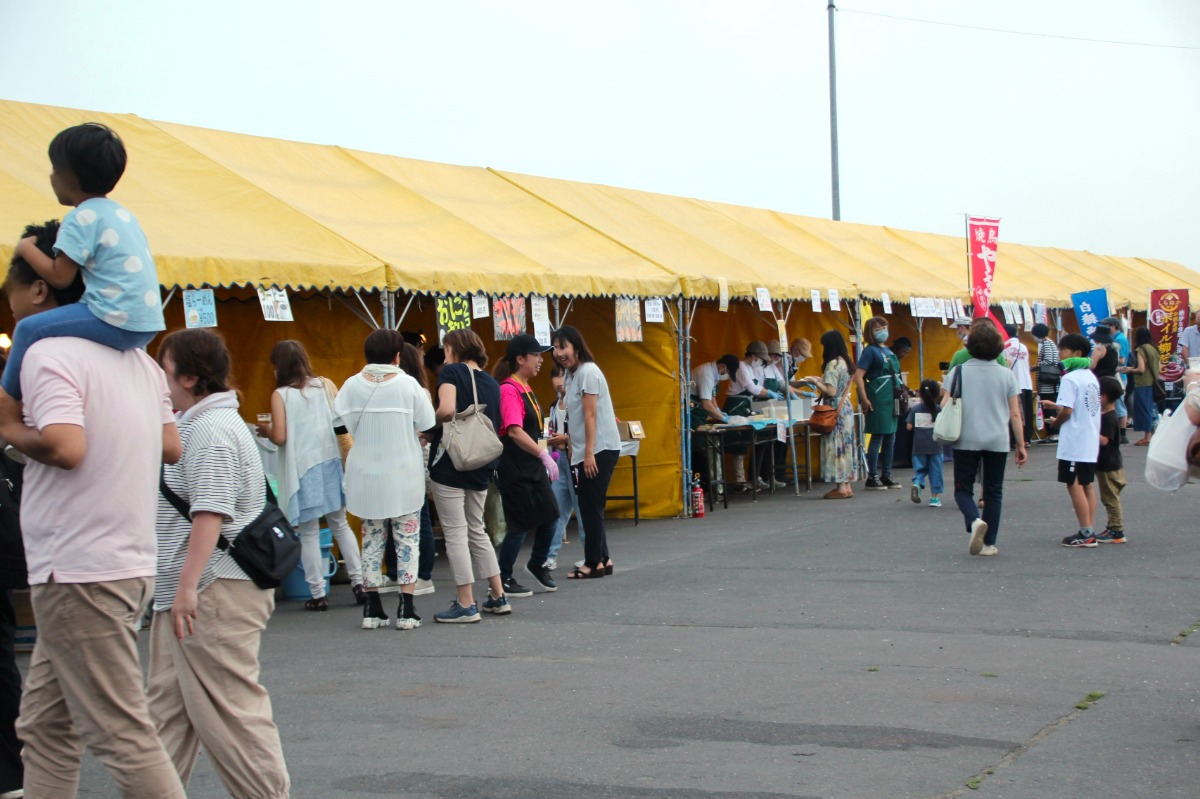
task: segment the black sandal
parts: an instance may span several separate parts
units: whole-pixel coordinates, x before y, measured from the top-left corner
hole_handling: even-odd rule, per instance
[[[605,576],[605,568],[602,566],[597,566],[586,572],[582,571],[582,568],[577,567],[567,574],[567,579],[591,579],[600,578]]]
[[[614,571],[611,560],[604,565],[604,572],[606,576],[612,576]]]
[[[324,612],[329,610],[328,600],[325,596],[317,599],[310,599],[305,602],[304,609],[309,611]]]

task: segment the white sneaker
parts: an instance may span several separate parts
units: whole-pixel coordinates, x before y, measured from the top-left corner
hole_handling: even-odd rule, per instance
[[[390,623],[390,619],[386,618],[380,618],[372,616],[362,618],[361,629],[366,630],[373,630],[383,627],[387,627]]]
[[[788,488],[791,484],[787,482],[778,479],[774,479],[773,484],[774,488],[779,489],[783,489]]]
[[[760,477],[756,482],[757,490],[762,491],[768,491],[771,487],[767,482]]]
[[[994,546],[984,546],[978,554],[981,556],[994,556],[998,554],[998,549]]]
[[[969,546],[969,554],[974,556],[980,554],[984,546],[984,540],[988,527],[987,523],[981,519],[977,519],[972,523],[971,530],[971,536]]]
[[[548,558],[544,564],[544,568],[549,571],[556,570],[557,566],[557,558]]]
[[[435,592],[435,587],[431,580],[426,580],[418,579],[415,584],[415,587],[413,592],[414,596],[430,594]]]
[[[413,618],[402,618],[404,617],[396,619],[395,628],[398,630],[410,630],[418,628],[421,626],[421,620]]]

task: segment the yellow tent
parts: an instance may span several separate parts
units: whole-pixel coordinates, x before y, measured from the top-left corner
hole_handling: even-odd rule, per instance
[[[844,223],[693,199],[229,133],[120,115],[0,101],[0,223],[12,232],[0,240],[0,257],[10,257],[12,239],[26,222],[62,215],[48,184],[47,144],[58,130],[90,119],[110,125],[124,138],[131,155],[129,169],[112,196],[134,209],[149,236],[164,288],[219,286],[219,321],[236,356],[249,413],[264,405],[272,383],[265,356],[276,339],[304,339],[318,369],[335,378],[355,370],[364,329],[358,319],[434,332],[432,294],[539,294],[558,299],[551,322],[579,323],[612,383],[618,416],[643,420],[649,435],[638,462],[645,515],[672,515],[682,508],[680,391],[686,389],[678,343],[680,331],[691,331],[696,362],[730,350],[740,355],[747,339],[777,336],[774,317],[736,300],[768,288],[790,336],[817,338],[824,329],[845,324],[826,309],[815,315],[806,304],[812,291],[836,289],[847,302],[879,300],[886,293],[897,305],[914,297],[967,298],[965,246],[959,237]],[[1106,286],[1115,306],[1144,310],[1149,288],[1200,288],[1200,274],[1173,263],[1002,243],[994,294],[997,300],[1042,300],[1055,307],[1068,307],[1071,291]],[[643,325],[644,343],[615,343],[613,297],[667,298],[668,323]],[[297,291],[295,323],[265,323],[250,287],[276,284]],[[952,339],[928,319],[927,373],[951,350]],[[900,304],[893,313],[895,333],[917,327]],[[735,301],[727,316],[715,309],[723,282]],[[628,467],[623,465],[614,492],[625,493]],[[180,323],[178,303],[167,307],[169,322]],[[487,340],[489,320],[473,323]]]

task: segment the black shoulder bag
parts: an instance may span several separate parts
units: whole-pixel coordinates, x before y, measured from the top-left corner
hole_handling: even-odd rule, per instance
[[[285,578],[295,569],[301,558],[301,542],[296,532],[276,502],[276,498],[268,483],[266,487],[267,500],[264,510],[239,533],[231,545],[223,534],[218,536],[217,547],[227,552],[259,588],[270,589],[280,586]],[[166,484],[165,476],[160,478],[160,493],[186,520],[191,520],[191,508]]]

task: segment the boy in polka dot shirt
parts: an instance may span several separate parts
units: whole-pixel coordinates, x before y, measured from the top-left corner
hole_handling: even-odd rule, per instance
[[[86,123],[61,131],[48,146],[52,168],[50,183],[60,204],[74,207],[62,221],[51,258],[38,249],[34,237],[19,241],[14,255],[24,258],[48,284],[59,289],[69,287],[82,269],[86,289],[80,302],[24,318],[15,328],[10,356],[0,385],[14,400],[21,401],[20,366],[27,349],[35,342],[50,337],[79,337],[124,351],[144,347],[165,327],[157,272],[145,236],[133,215],[118,203],[107,198],[124,172],[127,158],[123,143],[114,131],[98,123]]]

